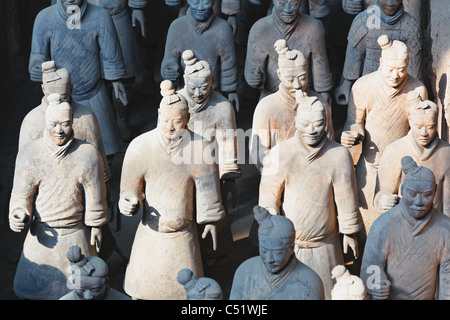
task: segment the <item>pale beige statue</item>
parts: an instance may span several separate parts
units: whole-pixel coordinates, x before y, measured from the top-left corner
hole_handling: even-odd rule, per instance
[[[332,269],[332,278],[335,279],[335,283],[331,292],[331,300],[367,300],[367,291],[365,286],[362,280],[357,276],[353,275],[348,271],[344,265],[338,265]]]
[[[450,300],[450,218],[434,208],[433,201],[437,187],[434,174],[430,169],[417,165],[411,157],[406,156],[401,159],[402,170],[405,174],[401,187],[402,197],[398,205],[380,215],[373,224],[368,236],[364,251],[360,276],[366,285],[370,298],[380,300]]]
[[[125,215],[135,215],[142,207],[142,218],[137,228],[131,252],[130,260],[125,273],[124,291],[133,298],[150,300],[157,299],[185,299],[185,291],[177,280],[177,272],[188,267],[198,278],[204,275],[198,236],[195,222],[206,225],[202,237],[213,236],[212,246],[216,248],[216,230],[215,223],[223,219],[225,213],[221,199],[218,166],[215,162],[203,158],[203,151],[208,148],[210,143],[196,137],[193,132],[186,128],[189,118],[189,110],[187,102],[182,95],[175,93],[171,82],[167,80],[161,83],[161,93],[163,97],[158,110],[158,124],[156,128],[133,139],[126,151],[122,169],[119,206],[120,212]]]
[[[330,294],[333,284],[330,271],[338,264],[344,264],[343,254],[351,248],[356,259],[358,255],[358,248],[355,234],[363,227],[358,207],[355,174],[351,156],[346,148],[327,138],[325,134],[326,120],[325,106],[315,97],[307,97],[305,102],[298,105],[296,120],[296,132],[295,136],[276,145],[265,158],[259,191],[259,205],[268,210],[273,214],[281,214],[292,220],[295,227],[295,253],[298,259],[316,272],[321,277],[324,287],[326,299],[330,299]],[[343,234],[343,248],[338,234]]]
[[[189,120],[187,128],[212,144],[211,153],[214,153],[215,162],[218,163],[222,198],[225,210],[228,211],[227,198],[231,193],[233,208],[237,202],[237,190],[235,180],[240,177],[242,173],[238,164],[238,141],[236,133],[236,122],[233,104],[221,94],[214,89],[214,82],[213,73],[209,64],[204,60],[198,60],[190,49],[181,54],[185,65],[184,78],[185,87],[178,92],[183,95],[187,101],[189,109]],[[217,250],[211,251],[210,237],[205,240],[203,259],[210,264],[223,263],[227,257],[229,248],[233,239],[227,216],[217,223],[218,237]]]
[[[387,146],[380,160],[377,175],[377,187],[374,202],[375,208],[381,213],[386,211],[397,205],[401,196],[400,191],[401,183],[404,176],[401,166],[401,159],[405,156],[410,156],[418,165],[426,167],[433,171],[436,179],[437,188],[434,200],[434,207],[448,216],[450,216],[450,145],[445,141],[439,138],[437,131],[438,115],[439,111],[438,107],[434,102],[427,100],[419,100],[419,102],[411,106],[409,118],[410,130],[406,136],[398,140]]]
[[[67,278],[67,261],[65,254],[71,245],[77,244],[84,255],[95,256],[100,250],[102,239],[102,226],[108,222],[108,213],[106,201],[106,186],[104,181],[102,163],[98,150],[90,144],[75,138],[72,129],[72,111],[69,102],[59,102],[59,94],[48,96],[48,106],[46,112],[46,124],[43,137],[28,143],[17,155],[13,187],[10,202],[9,221],[11,230],[19,233],[30,223],[14,279],[14,292],[19,298],[52,300],[58,299],[69,291],[66,284]]]
[[[280,39],[274,43],[274,48],[278,55],[278,64],[277,73],[280,83],[276,92],[266,96],[259,101],[254,111],[252,125],[252,133],[249,146],[251,159],[253,163],[261,172],[263,167],[263,160],[266,155],[277,143],[290,138],[294,136],[296,130],[295,125],[295,116],[297,112],[298,101],[296,99],[296,93],[299,89],[307,95],[317,97],[324,104],[327,118],[327,122],[326,132],[329,139],[334,140],[334,132],[331,114],[331,109],[324,97],[311,89],[309,85],[309,66],[308,61],[299,50],[291,50],[287,47],[286,40]]]
[[[184,288],[186,292],[186,300],[223,300],[223,293],[220,284],[212,278],[202,277],[198,277],[189,269],[186,268],[179,271],[177,275],[177,280]]]
[[[75,138],[88,142],[98,149],[102,159],[105,172],[105,181],[109,180],[111,176],[110,168],[107,159],[100,129],[96,116],[91,109],[73,100],[71,96],[72,88],[71,78],[67,69],[63,68],[58,69],[54,61],[47,61],[42,64],[42,90],[44,94],[40,105],[32,109],[24,118],[21,125],[19,136],[19,151],[28,143],[43,136],[45,127],[45,115],[48,105],[48,96],[51,94],[59,94],[61,102],[66,102],[70,103],[73,114],[73,122],[72,127]]]
[[[358,198],[361,212],[367,233],[373,221],[379,214],[373,206],[373,198],[375,190],[376,175],[381,155],[389,144],[407,135],[409,128],[408,118],[410,107],[416,100],[408,100],[408,94],[415,90],[419,96],[427,100],[427,91],[425,85],[407,73],[409,58],[408,49],[404,43],[396,40],[391,41],[384,35],[378,39],[382,52],[379,69],[358,79],[352,87],[346,122],[341,137],[341,144],[348,148],[352,152],[356,152],[359,158],[356,168],[356,175],[358,187]],[[359,155],[355,150],[361,142],[362,149]]]

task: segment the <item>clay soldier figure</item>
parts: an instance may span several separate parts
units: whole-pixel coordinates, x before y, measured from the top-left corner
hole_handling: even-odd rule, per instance
[[[198,61],[191,50],[187,50],[181,54],[185,65],[184,78],[185,87],[178,92],[186,98],[189,108],[189,116],[188,129],[212,143],[214,152],[219,168],[219,175],[221,184],[222,198],[225,210],[228,208],[227,203],[228,193],[232,196],[233,208],[236,204],[237,196],[235,181],[242,174],[238,165],[238,146],[236,134],[236,123],[233,105],[223,96],[213,89],[213,73],[207,61]],[[216,224],[218,231],[218,249],[212,252],[210,243],[208,243],[209,238],[202,241],[204,253],[203,258],[216,265],[221,260],[226,257],[228,249],[232,242],[232,235],[228,219],[226,217]]]
[[[383,35],[387,35],[391,41],[396,40],[404,42],[408,48],[409,56],[409,61],[407,69],[409,74],[419,80],[422,80],[422,60],[423,39],[421,27],[414,17],[413,17],[405,11],[401,0],[377,0],[375,7],[367,9],[358,14],[354,19],[348,35],[348,42],[341,84],[335,91],[336,100],[342,105],[347,105],[349,102],[350,91],[353,84],[360,77],[378,70],[381,54],[381,50],[377,43],[377,39]]]
[[[223,295],[222,290],[218,282],[211,278],[203,277],[199,278],[189,269],[183,269],[178,272],[177,276],[177,280],[184,288],[186,292],[186,300],[223,300]]]
[[[331,292],[331,300],[367,300],[367,290],[362,280],[358,277],[352,274],[348,271],[344,265],[338,265],[332,269],[332,278],[336,281]]]
[[[330,294],[332,287],[331,271],[336,265],[344,263],[343,251],[345,254],[350,245],[356,258],[359,254],[355,234],[363,228],[358,206],[355,175],[351,156],[347,149],[328,139],[325,134],[326,120],[325,106],[315,97],[307,97],[305,102],[298,106],[296,118],[296,134],[291,138],[277,144],[265,157],[259,192],[259,205],[274,214],[284,215],[293,222],[296,230],[295,241],[295,252],[298,259],[316,272],[321,277],[324,287],[326,299],[330,299]],[[344,252],[339,237],[339,232],[343,234]]]
[[[71,96],[72,88],[70,73],[64,68],[57,69],[56,65],[54,61],[47,61],[42,64],[42,90],[44,94],[40,105],[31,110],[23,119],[19,135],[19,151],[28,143],[43,136],[45,127],[45,115],[48,105],[48,96],[51,94],[60,94],[60,102],[66,102],[70,103],[73,114],[73,122],[72,126],[75,138],[88,142],[97,148],[101,156],[105,173],[105,183],[112,177],[107,160],[99,125],[96,117],[90,108],[84,106],[74,101]]]
[[[162,81],[161,86],[162,100],[160,104],[158,124],[156,128],[133,139],[128,147],[124,158],[121,178],[119,208],[121,213],[128,215],[135,215],[142,205],[143,216],[135,235],[129,263],[125,274],[124,285],[125,292],[135,299],[185,299],[185,291],[177,281],[177,274],[181,269],[190,268],[198,278],[203,276],[203,270],[198,235],[195,222],[206,225],[202,236],[206,237],[210,232],[213,239],[213,248],[216,248],[216,229],[214,224],[222,219],[225,213],[221,200],[217,163],[203,159],[202,153],[210,144],[186,128],[189,118],[189,111],[187,103],[183,96],[175,93],[171,81]],[[141,194],[145,183],[145,197]]]
[[[300,13],[299,10],[302,0],[273,0],[274,7],[270,15],[259,20],[251,27],[248,40],[244,74],[248,86],[262,90],[261,98],[278,90],[280,82],[277,72],[278,66],[278,54],[274,48],[274,43],[280,39],[285,39],[288,47],[301,51],[307,60],[312,84],[311,88],[315,91],[322,94],[330,105],[329,91],[333,88],[333,81],[328,62],[324,34],[324,28],[320,21],[308,15]]]
[[[86,256],[82,254],[79,246],[75,245],[70,247],[66,254],[66,256],[70,263],[70,279],[68,279],[68,287],[73,289],[58,300],[130,300],[130,297],[110,287],[108,276],[109,268],[106,262],[102,259],[96,256]]]
[[[90,4],[85,0],[57,0],[56,5],[48,7],[39,12],[34,23],[29,68],[31,81],[42,82],[41,63],[52,59],[58,67],[67,69],[71,75],[73,87],[72,96],[75,101],[92,109],[98,120],[104,144],[106,155],[112,157],[120,148],[120,136],[115,119],[114,111],[105,81],[111,82],[115,92],[115,96],[127,104],[127,99],[124,85],[120,80],[126,76],[126,69],[115,27],[111,17],[106,10]]]
[[[14,292],[18,297],[26,299],[57,299],[68,293],[65,254],[71,245],[77,244],[85,255],[96,255],[100,251],[102,236],[101,227],[109,221],[106,202],[106,188],[103,176],[102,162],[97,149],[89,143],[74,138],[72,127],[72,112],[69,102],[59,103],[59,95],[54,96],[50,95],[48,99],[49,104],[46,111],[46,126],[43,137],[28,143],[17,155],[13,188],[11,196],[9,217],[10,227],[13,231],[19,232],[23,230],[27,223],[31,223],[17,268],[14,280]]]
[[[303,91],[305,95],[317,97],[326,107],[327,125],[326,132],[329,139],[334,140],[334,133],[331,115],[331,110],[326,100],[319,94],[309,88],[308,62],[300,51],[296,50],[288,50],[285,39],[280,39],[275,42],[274,47],[278,54],[278,65],[277,74],[280,80],[279,88],[276,92],[265,97],[260,100],[257,105],[254,112],[252,126],[252,136],[250,140],[250,155],[254,163],[260,172],[262,171],[264,157],[277,143],[295,136],[295,117],[297,110],[297,105],[296,94],[298,90]]]
[[[183,75],[185,66],[182,60],[182,53],[186,50],[192,50],[197,59],[207,61],[213,71],[214,85],[214,89],[223,94],[233,103],[237,111],[239,111],[239,100],[236,92],[237,88],[237,66],[234,39],[231,27],[225,20],[216,16],[213,11],[213,7],[215,0],[187,0],[190,6],[185,15],[174,20],[170,26],[167,35],[164,57],[161,64],[161,74],[164,80],[170,80],[176,84],[180,89],[184,86],[183,81]]]
[[[403,137],[408,133],[409,127],[408,117],[411,104],[416,102],[408,100],[408,94],[414,90],[422,99],[427,99],[427,91],[424,84],[408,74],[407,70],[409,58],[408,49],[403,42],[395,40],[391,42],[385,35],[379,38],[379,44],[382,49],[379,69],[358,79],[352,87],[346,122],[341,137],[341,143],[352,151],[362,142],[362,149],[356,168],[356,175],[358,187],[358,199],[367,234],[374,219],[378,216],[378,212],[373,206],[373,200],[375,189],[376,175],[380,158],[387,145]]]
[[[398,204],[400,194],[400,185],[403,178],[403,173],[401,167],[401,159],[405,156],[410,156],[418,165],[425,166],[432,171],[436,179],[437,188],[434,200],[434,207],[450,217],[450,145],[445,141],[440,139],[437,132],[438,115],[439,111],[437,106],[433,101],[425,100],[411,106],[409,118],[410,130],[406,136],[398,140],[387,146],[380,159],[377,175],[378,180],[376,194],[374,200],[374,206],[380,213],[384,212]]]
[[[437,186],[433,172],[426,167],[418,166],[410,156],[404,156],[401,161],[404,176],[401,188],[402,197],[398,205],[387,211],[378,217],[373,224],[369,232],[363,256],[361,272],[361,278],[367,286],[369,295],[374,299],[407,300],[450,300],[450,219],[441,212],[433,207],[433,199],[436,193]]]
[[[230,300],[323,300],[325,296],[322,282],[319,276],[310,268],[297,259],[294,253],[295,229],[291,220],[279,215],[272,215],[262,207],[256,206],[253,209],[255,218],[259,225],[258,231],[259,245],[259,256],[249,258],[239,266],[234,275],[230,296]]]

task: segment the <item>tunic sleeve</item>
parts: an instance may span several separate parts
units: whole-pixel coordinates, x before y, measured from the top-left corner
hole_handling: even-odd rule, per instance
[[[443,192],[442,196],[443,202],[442,207],[443,205],[442,211],[446,216],[450,217],[450,170],[450,166],[448,166],[447,170],[444,175],[443,187],[442,188]]]
[[[42,64],[43,62],[51,60],[50,51],[50,39],[49,34],[47,30],[48,23],[45,19],[45,12],[41,12],[37,16],[34,23],[32,35],[31,51],[30,55],[29,66],[30,80],[37,82],[42,82]]]
[[[235,47],[234,43],[234,39],[231,27],[225,21],[225,26],[222,31],[223,35],[223,42],[221,41],[217,44],[221,53],[220,56],[220,88],[222,92],[226,93],[235,92],[237,89],[237,68]]]
[[[351,130],[356,131],[364,138],[365,132],[365,120],[367,113],[368,108],[368,104],[365,100],[365,96],[364,89],[360,83],[355,82],[350,93],[346,122],[345,122],[343,131]]]
[[[339,158],[336,156],[336,170],[333,176],[333,184],[334,198],[336,206],[339,225],[339,231],[343,234],[354,234],[362,229],[362,219],[359,210],[357,192],[355,172],[351,155],[347,149],[343,147],[338,147],[342,150]]]
[[[204,163],[200,165],[201,167],[201,172],[194,177],[194,181],[196,190],[196,201],[197,217],[196,219],[198,224],[205,224],[219,221],[224,218],[225,214],[221,199],[220,187],[217,164],[213,164],[209,165]]]
[[[263,161],[267,153],[271,149],[270,140],[270,129],[265,113],[262,109],[257,106],[254,113],[252,125],[252,132],[249,144],[249,151],[251,159],[261,173],[263,166]],[[260,103],[264,103],[261,100]]]
[[[161,75],[164,80],[169,80],[173,82],[180,78],[182,71],[180,65],[181,53],[182,55],[181,49],[182,50],[179,46],[180,42],[176,39],[180,33],[177,27],[180,21],[176,19],[169,27],[167,34],[167,40],[165,46],[164,55],[161,64]],[[177,70],[178,72],[177,77],[171,77],[166,73],[170,70],[172,71]]]
[[[450,300],[450,251],[448,247],[449,245],[449,237],[447,237],[447,242],[446,242],[442,251],[443,253],[439,267],[439,279],[438,300]]]
[[[221,7],[221,12],[225,15],[229,15],[227,16],[233,15],[237,15],[239,12],[241,8],[241,0],[222,0]]]
[[[246,81],[250,87],[258,89],[262,89],[264,84],[266,63],[269,58],[267,53],[261,50],[261,45],[258,40],[261,36],[258,31],[259,27],[258,28],[259,24],[255,24],[251,29],[248,38],[247,52],[246,57],[244,69],[244,76]]]
[[[17,156],[16,161],[13,184],[9,208],[9,215],[11,218],[14,214],[18,214],[24,212],[30,219],[32,216],[32,211],[34,195],[38,187],[38,180],[33,169],[36,164],[33,162],[32,157],[27,153],[28,147],[24,151],[20,151]]]
[[[349,31],[348,37],[348,41],[344,65],[343,70],[343,78],[350,80],[357,80],[361,75],[362,68],[366,49],[365,45],[365,40],[367,33],[367,29],[365,25],[367,21],[367,14],[365,10],[356,16],[353,22]]]
[[[108,222],[108,212],[106,198],[106,187],[104,179],[104,172],[100,156],[98,152],[93,146],[89,145],[93,151],[89,158],[91,158],[82,165],[86,165],[85,172],[82,182],[85,194],[85,212],[84,221],[87,226],[96,227],[100,227]]]
[[[330,70],[329,65],[325,40],[325,34],[323,26],[320,22],[319,25],[316,29],[314,41],[313,40],[311,51],[311,66],[313,85],[315,91],[321,93],[330,91],[333,87],[333,79],[332,74]]]
[[[128,6],[131,8],[136,9],[140,9],[144,8],[147,4],[148,0],[128,0]]]
[[[100,47],[102,61],[102,65],[105,79],[112,81],[121,79],[126,76],[126,72],[125,65],[120,45],[115,27],[111,17],[106,10],[97,10],[102,13],[98,18],[102,24],[100,30],[98,42]]]
[[[280,164],[279,145],[277,145],[268,153],[263,162],[263,168],[259,190],[259,198],[258,205],[266,209],[273,214],[280,214],[281,199],[285,185],[285,181],[284,177],[280,171]]]

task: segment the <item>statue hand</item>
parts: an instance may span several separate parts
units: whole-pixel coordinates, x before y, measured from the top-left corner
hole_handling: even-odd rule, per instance
[[[177,65],[171,65],[169,66],[168,66],[162,70],[162,75],[165,80],[169,80],[173,82],[177,80],[180,74],[180,67]]]
[[[399,197],[395,194],[391,194],[393,195],[385,195],[381,196],[380,202],[382,210],[388,210],[394,207],[398,204],[399,200]]]
[[[127,197],[120,197],[118,205],[119,207],[120,212],[125,215],[130,216],[134,214],[135,213],[139,203],[139,201],[137,197],[134,196],[129,198]]]
[[[91,230],[90,244],[94,246],[95,245],[97,253],[100,252],[102,237],[102,232],[101,227],[92,227]]]
[[[26,213],[25,211],[17,211],[15,212],[9,216],[9,221],[10,229],[15,232],[20,232],[24,229],[29,217]]]
[[[202,235],[202,238],[205,239],[208,234],[209,233],[210,233],[212,238],[213,250],[215,251],[217,248],[217,233],[216,226],[213,224],[206,224]]]
[[[383,280],[382,280],[378,283],[374,284],[374,288],[371,289],[371,294],[374,300],[387,300],[389,296],[390,292],[390,286],[391,284],[389,280],[385,279]]]
[[[126,90],[122,82],[120,81],[112,81],[114,92],[116,99],[120,99],[120,100],[125,107],[128,103],[126,94]]]
[[[356,144],[360,135],[357,131],[343,131],[341,135],[341,144],[346,147],[348,148],[351,147]]]
[[[328,105],[331,111],[332,101],[331,96],[329,92],[321,92],[321,94],[328,104]]]
[[[249,79],[246,79],[249,86],[253,88],[261,88],[263,85],[263,80],[264,74],[260,67],[257,67],[255,71],[250,73],[250,74],[247,78]]]
[[[228,100],[232,103],[236,110],[236,112],[239,112],[239,98],[237,93],[235,92],[232,92],[228,93]]]
[[[345,79],[344,78],[342,82],[335,90],[335,98],[336,102],[340,105],[347,105],[349,101],[349,98],[352,85],[352,81]]]
[[[139,9],[133,9],[132,12],[132,26],[135,27],[136,27],[136,22],[138,22],[140,27],[142,36],[143,36],[145,39],[147,35],[146,28],[146,18],[143,10]]]
[[[348,248],[349,246],[352,250],[354,254],[355,259],[357,259],[359,255],[358,243],[356,235],[343,235],[343,251],[346,255],[348,251]]]

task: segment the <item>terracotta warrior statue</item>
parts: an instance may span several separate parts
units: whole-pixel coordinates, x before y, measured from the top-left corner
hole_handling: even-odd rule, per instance
[[[184,288],[186,292],[186,300],[223,300],[223,295],[222,290],[218,282],[211,278],[203,277],[198,277],[189,269],[186,268],[179,271],[177,275],[177,280]]]
[[[96,256],[86,256],[82,254],[79,246],[75,245],[70,247],[66,254],[66,256],[70,263],[69,269],[71,275],[68,281],[68,287],[73,289],[58,300],[130,300],[131,298],[124,294],[114,289],[109,286],[109,280],[108,276],[109,268],[106,262],[102,259]]]
[[[327,127],[325,130],[329,139],[334,140],[334,133],[330,107],[323,96],[310,89],[309,84],[309,73],[308,61],[299,50],[289,50],[284,39],[280,39],[275,42],[274,47],[278,55],[278,64],[277,75],[280,81],[277,91],[261,99],[256,106],[253,117],[252,128],[252,135],[250,141],[250,155],[253,162],[261,173],[263,166],[263,160],[266,155],[277,143],[295,136],[295,118],[297,111],[298,102],[295,97],[298,90],[303,91],[305,95],[317,97],[325,107],[327,122]]]
[[[439,111],[437,106],[434,102],[427,100],[419,100],[419,103],[411,105],[409,118],[410,130],[406,136],[398,140],[387,146],[381,157],[377,173],[377,187],[374,202],[375,208],[381,213],[386,211],[397,205],[400,198],[400,186],[404,176],[401,166],[401,159],[405,156],[410,156],[419,165],[424,166],[432,170],[436,180],[437,187],[436,194],[434,198],[434,207],[446,215],[450,217],[450,161],[450,145],[445,141],[439,138],[437,131],[438,115]]]
[[[106,81],[110,82],[114,88],[115,96],[127,105],[127,99],[124,85],[121,81],[126,75],[126,69],[120,45],[112,18],[105,9],[90,4],[85,0],[57,0],[56,4],[41,10],[34,21],[29,68],[31,81],[42,82],[41,64],[46,61],[53,60],[59,68],[64,68],[69,71],[73,86],[72,97],[75,101],[92,109],[98,120],[107,156],[113,156],[120,148],[120,136],[115,119],[114,111]]]
[[[70,291],[66,286],[67,276],[67,262],[65,254],[70,246],[74,244],[79,246],[83,254],[91,256],[100,251],[102,236],[101,227],[108,222],[108,213],[106,201],[106,189],[101,159],[97,149],[89,143],[75,138],[72,129],[73,115],[69,102],[59,102],[59,94],[48,96],[48,106],[46,112],[46,124],[43,137],[28,143],[17,155],[13,187],[10,201],[9,224],[13,231],[20,232],[30,224],[14,279],[14,291],[17,296],[24,299],[41,299],[56,300]]]
[[[407,46],[402,42],[396,40],[392,41],[384,34],[378,40],[382,52],[379,69],[358,79],[352,87],[346,120],[341,137],[341,144],[353,151],[362,142],[362,148],[356,168],[356,175],[358,187],[358,196],[360,208],[367,233],[371,224],[378,215],[377,211],[373,206],[373,198],[375,190],[376,175],[380,158],[387,145],[407,135],[409,128],[408,116],[411,104],[415,103],[414,99],[410,101],[407,94],[415,90],[420,97],[427,100],[427,90],[423,83],[408,74],[407,69],[409,61],[409,54]]]
[[[238,142],[236,134],[236,122],[234,109],[232,103],[213,88],[214,80],[210,65],[204,60],[198,61],[191,50],[185,50],[182,55],[183,61],[185,65],[184,78],[185,87],[179,91],[187,101],[189,109],[189,121],[187,125],[188,129],[210,142],[218,164],[222,198],[225,210],[228,211],[227,200],[229,193],[231,195],[234,208],[237,201],[237,193],[235,180],[242,175],[238,162]],[[210,238],[205,239],[204,251],[204,259],[211,261],[226,257],[228,249],[232,242],[232,234],[227,216],[216,224],[218,231],[218,245],[217,250],[211,252],[211,244],[208,244]]]
[[[259,205],[274,214],[284,215],[292,221],[295,227],[295,253],[298,259],[316,272],[321,277],[324,287],[326,299],[330,299],[330,294],[333,284],[330,271],[338,264],[344,264],[343,253],[347,253],[349,247],[353,250],[354,256],[358,257],[356,234],[363,227],[358,206],[355,175],[351,156],[347,149],[328,139],[325,134],[326,120],[325,106],[315,97],[306,97],[305,101],[298,105],[296,119],[296,134],[291,138],[277,144],[265,158],[259,190]],[[343,249],[338,233],[343,234]]]
[[[336,281],[331,292],[331,300],[367,300],[367,290],[362,280],[357,276],[353,275],[348,271],[344,265],[338,265],[332,269],[332,278]]]
[[[189,118],[189,108],[184,96],[176,93],[171,82],[166,80],[161,83],[161,93],[163,98],[160,104],[158,124],[156,128],[133,139],[128,147],[124,158],[121,178],[119,208],[124,215],[135,215],[142,206],[143,216],[135,235],[130,258],[125,274],[124,285],[125,292],[135,299],[185,299],[185,291],[177,281],[177,272],[188,267],[198,277],[204,276],[198,235],[195,223],[206,225],[202,237],[206,237],[210,233],[213,238],[212,245],[216,248],[216,230],[215,223],[223,219],[225,212],[221,201],[220,186],[217,163],[203,159],[202,153],[210,144],[186,128]]]
[[[406,156],[401,159],[402,170],[405,174],[401,186],[402,197],[398,205],[387,211],[378,217],[373,224],[369,232],[363,256],[361,272],[361,278],[367,286],[369,295],[374,299],[407,300],[450,300],[450,247],[450,218],[434,207],[433,202],[437,187],[435,177],[432,171],[426,167],[418,166],[411,157]]]
[[[234,275],[230,296],[230,300],[323,300],[325,296],[322,282],[319,276],[310,268],[297,259],[294,253],[295,229],[291,220],[283,216],[271,214],[262,207],[256,206],[253,209],[255,218],[258,223],[259,255],[248,259],[239,266]]]
[[[185,50],[192,50],[195,55],[198,59],[208,62],[213,72],[214,82],[214,89],[224,94],[234,105],[237,111],[239,111],[239,100],[236,92],[238,79],[237,76],[237,66],[233,32],[228,23],[214,14],[213,7],[215,0],[188,0],[189,6],[185,16],[179,17],[172,22],[168,30],[164,55],[161,66],[161,74],[163,79],[174,82],[176,87],[182,88],[184,86],[183,81],[183,76],[185,65],[182,59],[182,55]]]
[[[409,14],[405,11],[401,0],[376,0],[375,6],[367,9],[358,14],[353,21],[348,36],[348,41],[346,54],[341,83],[335,90],[336,101],[343,106],[349,103],[351,87],[356,80],[362,76],[378,70],[381,54],[381,49],[377,42],[379,37],[386,34],[390,40],[398,40],[404,42],[408,48],[409,60],[407,70],[409,74],[417,79],[422,81],[423,61],[422,55],[423,45],[423,39],[422,30],[418,22]]]
[[[66,102],[70,103],[73,114],[73,122],[72,127],[75,138],[88,142],[97,148],[101,156],[105,173],[105,182],[110,180],[111,173],[104,148],[102,137],[96,116],[91,109],[74,101],[71,95],[72,89],[71,77],[67,69],[63,68],[58,69],[54,61],[47,61],[42,64],[42,90],[44,94],[40,105],[31,110],[24,118],[21,125],[19,136],[19,152],[27,144],[43,136],[45,127],[45,116],[48,105],[48,97],[52,94],[60,94],[60,102]]]
[[[308,15],[300,13],[299,10],[302,0],[273,0],[273,9],[271,14],[258,20],[251,28],[248,38],[244,75],[246,81],[250,87],[261,89],[261,98],[278,90],[280,82],[277,72],[278,66],[278,54],[274,48],[274,43],[280,39],[285,39],[288,48],[294,48],[302,52],[308,63],[309,73],[312,84],[311,88],[315,91],[322,94],[331,106],[331,100],[329,93],[333,86],[333,81],[329,66],[324,35],[324,28],[320,21]]]

